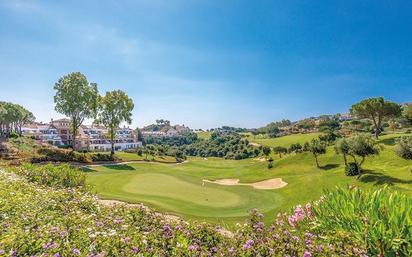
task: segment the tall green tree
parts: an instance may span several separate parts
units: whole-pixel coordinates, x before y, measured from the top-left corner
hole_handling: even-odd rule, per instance
[[[11,132],[18,133],[21,137],[22,131],[22,125],[29,123],[34,122],[35,118],[33,114],[22,106],[20,105],[8,102],[0,102],[0,135],[4,136],[8,136]]]
[[[351,110],[350,108],[350,113],[360,118],[366,118],[372,120],[375,129],[375,138],[378,139],[381,129],[382,120],[385,118],[399,116],[401,113],[401,107],[396,103],[390,101],[386,101],[383,97],[378,97],[376,98],[371,98],[363,100],[356,104],[352,105]]]
[[[35,121],[35,117],[32,112],[29,111],[23,107],[19,105],[16,105],[16,109],[18,112],[17,117],[18,115],[18,118],[16,122],[17,130],[18,128],[18,133],[21,138],[22,135],[22,127],[24,124],[28,124],[33,122]]]
[[[316,164],[319,169],[320,167],[318,159],[318,156],[326,153],[326,144],[325,142],[318,139],[312,139],[309,145],[309,151],[312,152],[312,153],[315,158]]]
[[[100,105],[100,110],[98,114],[97,122],[104,125],[108,129],[111,145],[111,154],[113,155],[115,152],[114,145],[116,137],[116,131],[121,123],[125,122],[129,124],[132,122],[131,115],[132,117],[132,110],[134,109],[134,105],[132,99],[127,96],[127,94],[120,90],[108,92],[101,98]]]
[[[97,84],[88,82],[86,76],[79,72],[73,72],[62,77],[55,83],[54,88],[56,91],[56,95],[54,96],[55,110],[60,113],[65,115],[70,118],[70,127],[73,138],[72,147],[74,151],[76,148],[76,138],[80,126],[81,126],[85,118],[95,118],[96,116],[99,99]]]

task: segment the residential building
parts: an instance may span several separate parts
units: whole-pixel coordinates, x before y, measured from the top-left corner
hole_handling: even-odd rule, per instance
[[[96,125],[89,126],[83,125],[79,131],[79,136],[78,145],[79,149],[87,150],[92,151],[111,151],[111,145],[110,138],[108,134],[108,130],[102,126],[94,126]],[[114,145],[115,150],[124,150],[142,147],[142,142],[137,140],[137,136],[132,129],[128,128],[120,128],[116,130],[116,137]]]
[[[73,139],[73,135],[70,131],[70,120],[65,118],[51,121],[50,124],[36,123],[26,125],[22,127],[22,134],[29,136],[33,136],[35,139],[55,145],[72,145]],[[111,151],[111,143],[108,136],[108,131],[104,126],[92,125],[83,125],[79,127],[78,134],[76,137],[76,148],[81,150],[98,151]],[[116,129],[115,150],[123,150],[140,147],[142,146],[142,142],[138,141],[135,131],[129,128],[124,127]]]
[[[22,132],[24,135],[31,136],[35,139],[41,141],[49,143],[53,145],[58,146],[63,144],[62,140],[59,134],[57,129],[51,124],[35,123],[31,124],[27,124],[22,127]]]
[[[70,120],[66,118],[62,118],[62,119],[53,120],[52,118],[51,122],[51,126],[52,125],[57,129],[58,133],[60,136],[63,144],[66,145],[72,145],[72,135],[70,132]]]

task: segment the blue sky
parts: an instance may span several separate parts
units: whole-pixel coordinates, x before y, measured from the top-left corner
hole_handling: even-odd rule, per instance
[[[185,1],[181,0],[101,1],[46,1],[0,0],[0,100],[17,102],[32,110],[39,120],[47,121],[62,116],[54,112],[53,85],[62,75],[74,71],[82,71],[90,81],[98,83],[101,92],[117,89],[125,90],[135,101],[133,126],[143,126],[161,118],[188,125],[194,128],[205,128],[226,125],[245,127],[257,127],[272,121],[287,118],[294,120],[309,116],[346,112],[351,104],[365,97],[380,96],[399,102],[412,101],[412,1],[275,1],[207,0]]]

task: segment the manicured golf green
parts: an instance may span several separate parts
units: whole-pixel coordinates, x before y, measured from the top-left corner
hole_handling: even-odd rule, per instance
[[[95,186],[96,190],[102,198],[120,200],[133,203],[144,203],[157,210],[182,216],[189,219],[213,221],[230,224],[244,221],[252,208],[257,208],[264,213],[267,220],[273,220],[276,213],[281,210],[286,210],[298,204],[303,204],[309,201],[318,199],[323,193],[323,189],[332,189],[338,186],[356,185],[369,188],[384,185],[388,185],[397,190],[401,190],[412,195],[412,162],[400,158],[393,152],[394,137],[399,135],[382,136],[381,141],[384,148],[379,156],[367,159],[364,165],[365,173],[358,181],[355,177],[348,177],[344,175],[343,157],[335,154],[333,147],[329,147],[327,154],[320,156],[321,169],[316,168],[314,159],[311,153],[294,154],[275,159],[274,169],[268,170],[266,162],[256,159],[250,159],[237,161],[214,158],[189,158],[187,163],[179,164],[153,163],[136,163],[124,165],[92,167],[95,172],[88,172],[88,182]],[[204,179],[215,180],[225,178],[238,178],[243,183],[249,183],[274,178],[281,178],[289,184],[281,189],[267,190],[258,190],[248,186],[227,186],[201,182]]]

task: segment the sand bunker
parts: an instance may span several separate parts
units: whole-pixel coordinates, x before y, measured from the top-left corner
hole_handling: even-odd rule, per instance
[[[256,189],[264,190],[277,189],[284,187],[288,184],[285,182],[280,178],[276,178],[274,179],[270,179],[253,183],[239,183],[239,179],[223,179],[214,181],[206,180],[202,180],[205,182],[211,183],[228,186],[244,185],[253,187]]]

